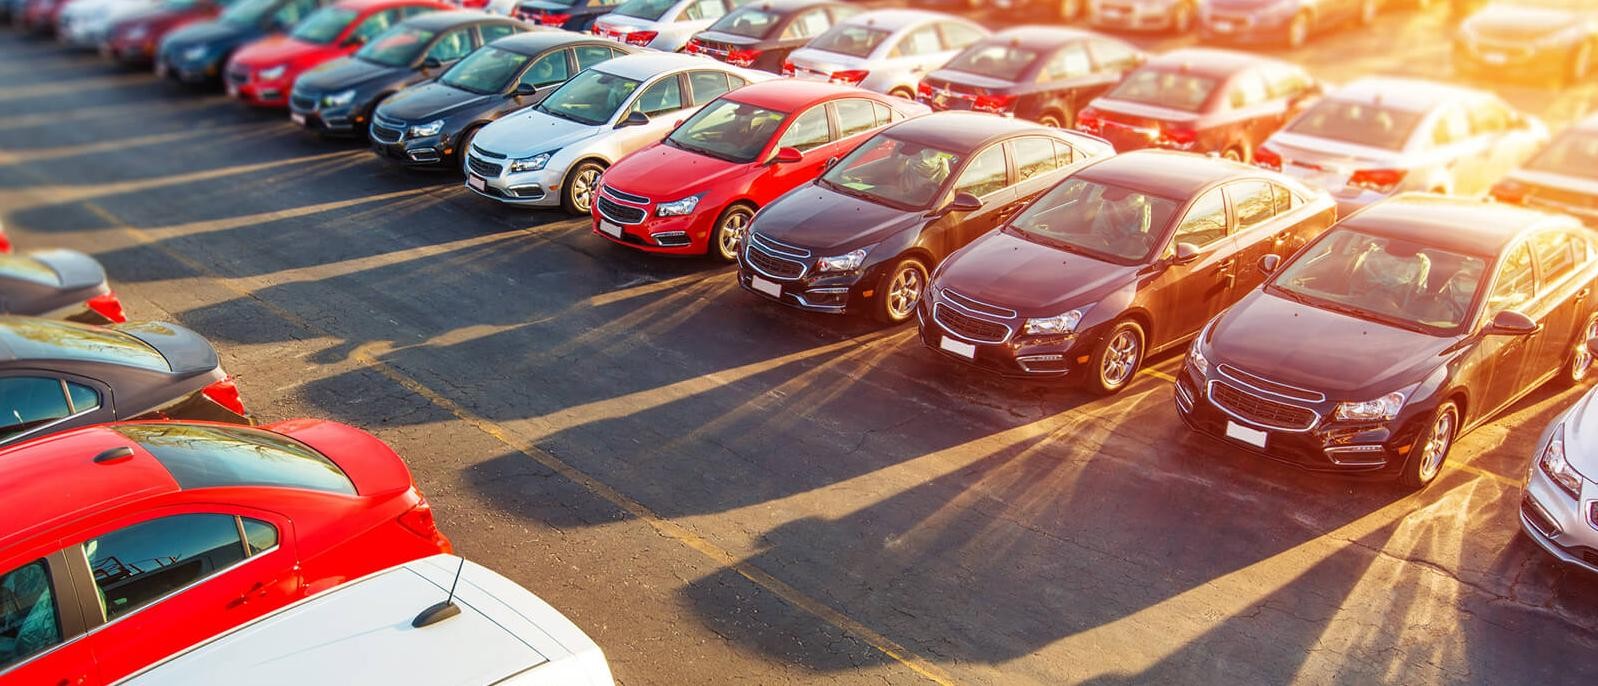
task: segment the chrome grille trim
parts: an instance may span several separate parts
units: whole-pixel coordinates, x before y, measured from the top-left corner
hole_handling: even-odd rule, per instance
[[[624,202],[646,206],[650,204],[651,200],[645,197],[632,194],[621,191],[611,186],[601,184],[601,191],[611,196],[615,199]]]
[[[808,271],[808,264],[791,258],[779,252],[774,251],[762,243],[754,240],[759,234],[750,234],[750,238],[745,245],[745,261],[754,271],[767,278],[777,281],[791,282],[802,279]],[[792,265],[795,274],[786,276],[778,275],[760,265],[758,260],[769,260],[778,264]],[[758,252],[759,256],[754,255]]]
[[[760,243],[764,251],[772,254],[797,260],[809,259],[813,255],[810,250],[778,241],[762,234],[750,232],[749,240],[750,244]]]
[[[1219,379],[1211,379],[1206,386],[1206,396],[1210,403],[1227,415],[1251,426],[1292,433],[1303,433],[1309,431],[1319,424],[1321,417],[1319,413],[1312,409],[1275,400],[1250,391],[1247,384],[1239,382],[1230,383]],[[1259,401],[1301,411],[1308,415],[1309,421],[1304,426],[1276,424],[1245,416],[1243,412],[1228,406],[1216,398],[1215,391],[1217,385],[1224,386],[1231,391],[1251,397]]]
[[[965,308],[947,307],[951,304],[946,301],[939,302],[935,300],[933,304],[933,319],[945,332],[960,339],[976,343],[991,344],[999,344],[1008,340],[1013,333],[1013,329],[1005,324],[981,318],[957,310]],[[961,331],[958,324],[950,323],[957,317],[963,317],[974,321],[979,324],[988,324],[998,329],[1002,329],[1004,333],[997,337],[985,337],[966,331]]]
[[[615,224],[632,226],[641,224],[647,219],[648,213],[640,208],[627,207],[616,202],[602,191],[595,201],[594,205],[601,217]]]
[[[479,146],[474,144],[471,148],[471,152],[485,159],[498,160],[502,160],[507,159],[507,155],[491,151],[484,149]]]
[[[467,155],[467,166],[473,173],[486,178],[498,178],[503,171],[502,165],[497,164],[483,160],[474,154]]]
[[[940,292],[950,303],[974,314],[979,314],[1012,320],[1017,318],[1019,314],[1016,310],[982,301],[949,288],[943,288]]]
[[[1326,398],[1325,393],[1281,383],[1246,371],[1227,364],[1223,363],[1217,366],[1218,371],[1230,380],[1238,382],[1255,391],[1291,401],[1315,403],[1325,402]]]

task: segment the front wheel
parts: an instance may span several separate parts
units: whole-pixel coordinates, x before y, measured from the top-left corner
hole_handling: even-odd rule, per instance
[[[735,262],[745,239],[754,214],[753,210],[746,205],[738,204],[727,209],[718,220],[712,233],[709,249],[712,254],[724,262]]]
[[[1121,391],[1135,378],[1145,355],[1145,332],[1136,321],[1124,320],[1117,323],[1098,344],[1091,355],[1087,381],[1090,390],[1101,395],[1112,395]]]
[[[873,311],[874,318],[883,324],[896,325],[906,322],[913,316],[928,285],[928,269],[916,258],[904,258],[885,271],[879,281]]]
[[[1408,489],[1420,489],[1432,482],[1442,470],[1459,429],[1460,416],[1456,405],[1451,401],[1446,401],[1437,410],[1428,426],[1417,437],[1399,478],[1401,484]]]
[[[1038,120],[1040,124],[1046,127],[1058,129],[1070,129],[1074,128],[1074,118],[1067,114],[1056,111],[1050,111],[1043,114]]]
[[[591,213],[599,185],[599,180],[604,171],[604,166],[595,161],[585,161],[574,168],[568,176],[562,192],[562,206],[565,211],[574,215],[587,215]]]
[[[891,96],[906,100],[913,101],[917,98],[914,92],[905,88],[896,88],[888,92]]]

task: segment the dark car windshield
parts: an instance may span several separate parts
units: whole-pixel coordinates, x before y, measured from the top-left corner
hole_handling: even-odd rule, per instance
[[[279,0],[239,0],[234,4],[229,6],[220,14],[220,19],[227,22],[244,25],[255,25],[259,23],[268,15],[272,13],[278,8]]]
[[[153,455],[185,490],[215,487],[250,486],[285,487],[353,495],[357,492],[348,476],[331,460],[307,446],[281,435],[249,428],[168,423],[115,425],[111,428]]]
[[[1105,260],[1125,264],[1148,261],[1160,246],[1168,226],[1180,205],[1177,201],[1116,186],[1073,177],[1060,184],[1033,203],[1013,220],[1009,230],[1034,241]]]
[[[721,99],[711,104],[692,117],[669,136],[667,142],[672,146],[729,161],[745,163],[754,161],[784,121],[785,113],[761,108],[727,99]]]
[[[843,193],[901,209],[925,209],[937,198],[949,179],[960,164],[962,156],[956,153],[880,134],[853,152],[820,178],[823,185]]]
[[[960,54],[943,68],[993,78],[1013,81],[1021,78],[1025,71],[1040,58],[1040,54],[1036,51],[1004,44],[988,44],[976,46]]]
[[[833,28],[810,42],[805,48],[857,57],[867,57],[891,35],[889,31],[871,28],[860,24],[844,24]]]
[[[1569,131],[1556,138],[1553,143],[1532,158],[1525,168],[1532,170],[1592,178],[1598,178],[1598,132],[1590,131]]]
[[[616,7],[612,14],[620,16],[631,17],[654,21],[660,20],[666,12],[677,4],[677,0],[629,0]]]
[[[399,67],[411,64],[436,34],[431,31],[402,26],[386,32],[357,51],[354,56],[359,59],[382,66]]]
[[[480,94],[501,92],[532,57],[492,46],[485,46],[467,56],[447,71],[439,80],[445,85]]]
[[[336,39],[357,15],[355,11],[338,7],[322,7],[297,25],[291,34],[291,37],[308,43],[323,44],[329,43]]]
[[[554,116],[589,125],[600,125],[610,120],[639,86],[641,82],[591,69],[581,73],[551,93],[536,109]]]
[[[1331,231],[1306,248],[1271,281],[1272,288],[1324,308],[1383,323],[1440,334],[1457,332],[1468,320],[1486,273],[1487,260],[1482,257],[1454,252],[1412,241],[1373,234],[1345,226]]]
[[[1316,104],[1288,126],[1287,132],[1389,150],[1402,150],[1421,120],[1421,113],[1391,108],[1364,102],[1327,99]]]
[[[1199,112],[1207,102],[1219,83],[1213,78],[1176,71],[1148,68],[1135,72],[1107,94],[1107,98],[1174,109],[1189,112]]]
[[[0,347],[9,348],[18,359],[49,359],[109,363],[162,372],[171,372],[171,367],[160,353],[135,337],[110,329],[50,320],[18,317],[2,317],[0,321]]]
[[[782,16],[750,7],[745,7],[728,14],[709,27],[709,31],[720,32],[743,37],[758,39],[764,38],[779,22]]]

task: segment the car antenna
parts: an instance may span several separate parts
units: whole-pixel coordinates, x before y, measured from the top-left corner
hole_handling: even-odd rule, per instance
[[[460,608],[453,603],[453,597],[464,568],[465,559],[461,558],[460,563],[446,599],[425,609],[413,619],[412,624],[413,628],[423,628],[460,614]]]

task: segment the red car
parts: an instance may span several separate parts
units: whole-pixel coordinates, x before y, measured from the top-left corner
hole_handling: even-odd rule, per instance
[[[344,0],[317,10],[299,23],[289,35],[269,36],[247,45],[232,56],[225,71],[225,83],[229,94],[251,105],[263,107],[287,107],[289,94],[299,75],[318,65],[352,53],[362,45],[404,19],[427,12],[448,9],[455,7],[436,0]]]
[[[0,254],[10,253],[13,248],[11,241],[5,232],[3,226],[0,226]]]
[[[0,498],[0,684],[108,684],[210,637],[350,579],[452,549],[402,460],[376,437],[338,423],[296,419],[260,430],[230,425],[162,422],[100,425],[44,437],[0,451],[0,483],[6,483],[6,498]]]
[[[21,16],[14,20],[15,24],[26,33],[35,34],[52,34],[55,30],[58,18],[61,12],[72,0],[25,0],[21,7]]]
[[[1285,61],[1236,51],[1194,48],[1176,50],[1151,59],[1079,113],[1076,129],[1106,138],[1121,152],[1152,147],[1192,152],[1215,153],[1232,160],[1249,162],[1257,146],[1321,94],[1321,87],[1303,68]]]
[[[155,8],[115,23],[108,32],[102,51],[107,56],[123,64],[139,66],[151,64],[162,39],[168,32],[188,24],[217,17],[226,1],[222,0],[165,0]]]
[[[722,96],[691,117],[662,141],[621,160],[604,173],[602,191],[593,208],[595,232],[616,242],[650,252],[673,254],[711,254],[729,262],[735,261],[742,237],[756,211],[794,188],[815,180],[830,162],[844,156],[885,125],[930,112],[924,105],[857,88],[816,82],[785,80],[753,84]]]

